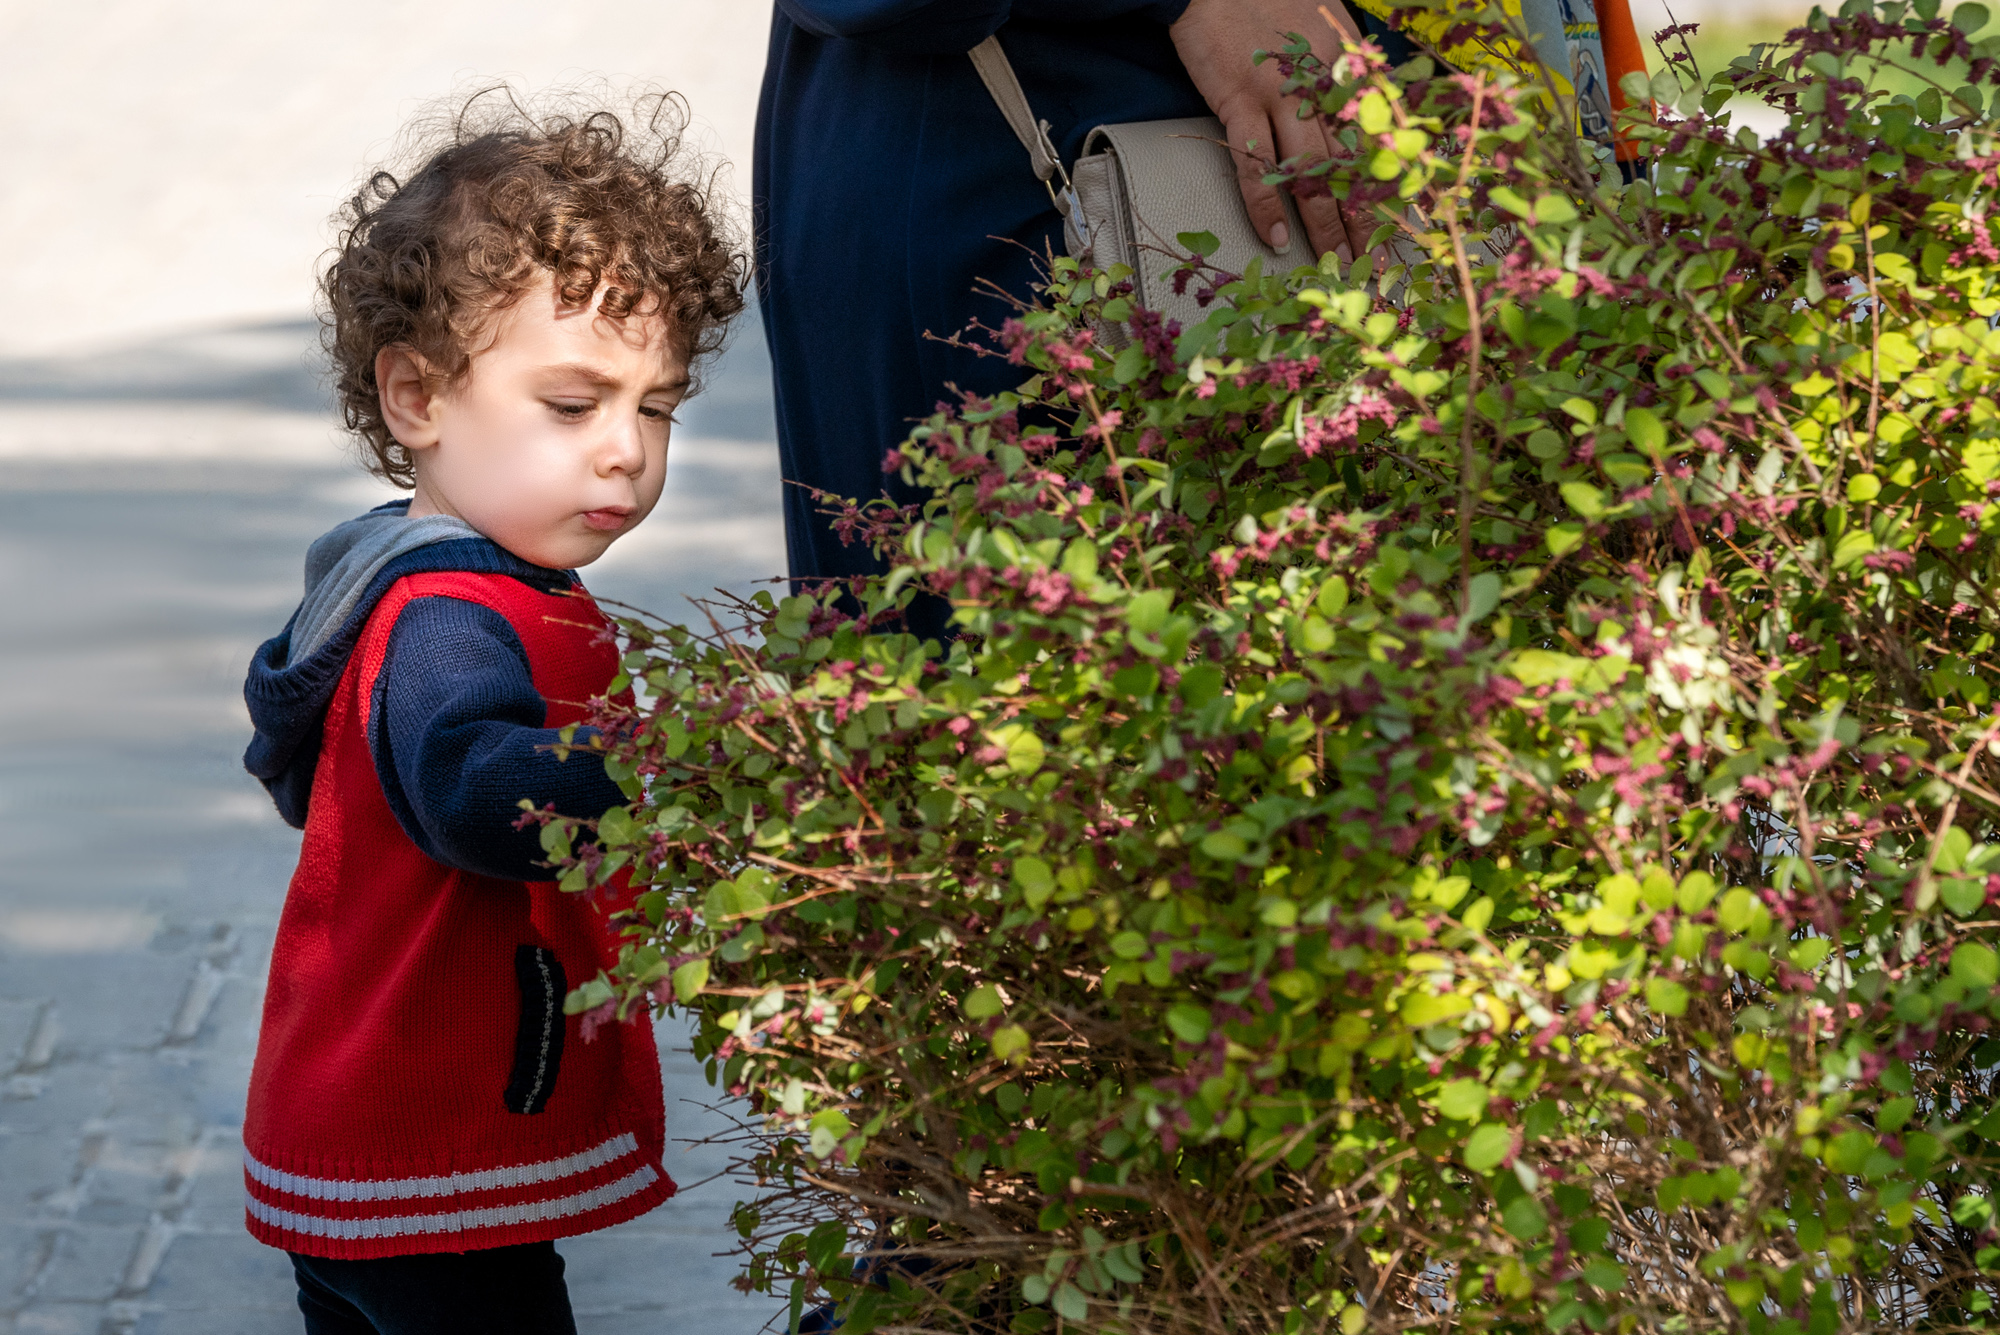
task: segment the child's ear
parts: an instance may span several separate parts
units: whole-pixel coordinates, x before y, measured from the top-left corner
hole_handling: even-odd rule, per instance
[[[425,360],[407,345],[395,344],[381,349],[376,356],[375,371],[380,407],[385,423],[395,440],[409,450],[421,450],[437,444],[440,432],[435,410],[437,397]]]

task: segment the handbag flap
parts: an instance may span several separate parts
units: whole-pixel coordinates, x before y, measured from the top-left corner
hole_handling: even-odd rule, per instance
[[[1253,257],[1262,257],[1264,273],[1284,273],[1315,261],[1290,196],[1281,191],[1290,236],[1284,250],[1275,250],[1256,234],[1241,198],[1235,162],[1220,122],[1211,116],[1103,125],[1093,130],[1086,141],[1085,154],[1104,142],[1116,156],[1125,201],[1129,204],[1128,237],[1137,252],[1132,262],[1142,303],[1171,315],[1188,328],[1206,316],[1190,292],[1177,300],[1168,277],[1186,250],[1176,239],[1181,232],[1210,232],[1220,243],[1209,261],[1221,268],[1240,275]]]

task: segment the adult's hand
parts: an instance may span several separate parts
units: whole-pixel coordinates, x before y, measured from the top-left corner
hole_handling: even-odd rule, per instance
[[[1341,30],[1337,34],[1328,28],[1319,0],[1193,0],[1168,31],[1196,87],[1223,125],[1235,157],[1243,200],[1255,228],[1275,247],[1283,247],[1290,237],[1278,189],[1261,181],[1269,163],[1304,154],[1325,158],[1330,148],[1318,120],[1297,120],[1296,103],[1282,95],[1283,78],[1274,60],[1253,66],[1252,55],[1258,49],[1277,50],[1287,32],[1301,33],[1323,49],[1330,42],[1360,39],[1339,0],[1328,0],[1325,7]],[[1357,254],[1369,236],[1359,221],[1350,229],[1339,202],[1329,196],[1296,200],[1315,254],[1333,251],[1345,261]]]

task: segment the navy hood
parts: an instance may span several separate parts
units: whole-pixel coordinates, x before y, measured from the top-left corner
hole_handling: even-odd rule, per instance
[[[539,567],[512,555],[461,521],[444,515],[408,519],[406,498],[376,508],[329,531],[312,545],[306,559],[305,597],[282,631],[259,647],[251,661],[244,691],[254,733],[244,758],[245,768],[262,782],[288,825],[303,828],[321,744],[325,713],[360,634],[379,600],[400,578],[419,573],[454,571],[508,575],[541,590],[560,591],[574,584],[574,573]]]

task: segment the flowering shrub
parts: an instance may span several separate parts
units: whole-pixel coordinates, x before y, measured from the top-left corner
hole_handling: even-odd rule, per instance
[[[634,803],[587,829],[545,828],[570,889],[629,871],[643,887],[622,966],[571,999],[608,1017],[660,1004],[690,1011],[712,1076],[767,1119],[747,1142],[746,1283],[804,1306],[831,1296],[851,1329],[1208,1331],[1519,1330],[1961,1331],[1995,1324],[2000,982],[2000,711],[1995,708],[2000,469],[1994,62],[1980,7],[1850,3],[1689,91],[1656,78],[1661,120],[1634,125],[1650,178],[1626,185],[1515,82],[1285,54],[1295,90],[1349,152],[1294,179],[1372,206],[1416,263],[1235,275],[1187,262],[1213,313],[1188,330],[1132,306],[1123,277],[1058,261],[1045,303],[1000,331],[1023,388],[930,419],[890,460],[936,494],[919,514],[851,509],[848,522],[893,557],[889,575],[855,589],[718,607],[705,630],[630,621],[627,666],[648,704],[601,713]],[[943,650],[893,631],[918,592],[949,598],[962,633]],[[1730,127],[1723,103],[1745,94],[1785,109],[1790,127],[1770,142]],[[1867,93],[1862,75],[1885,60],[1933,80],[1918,97]]]

